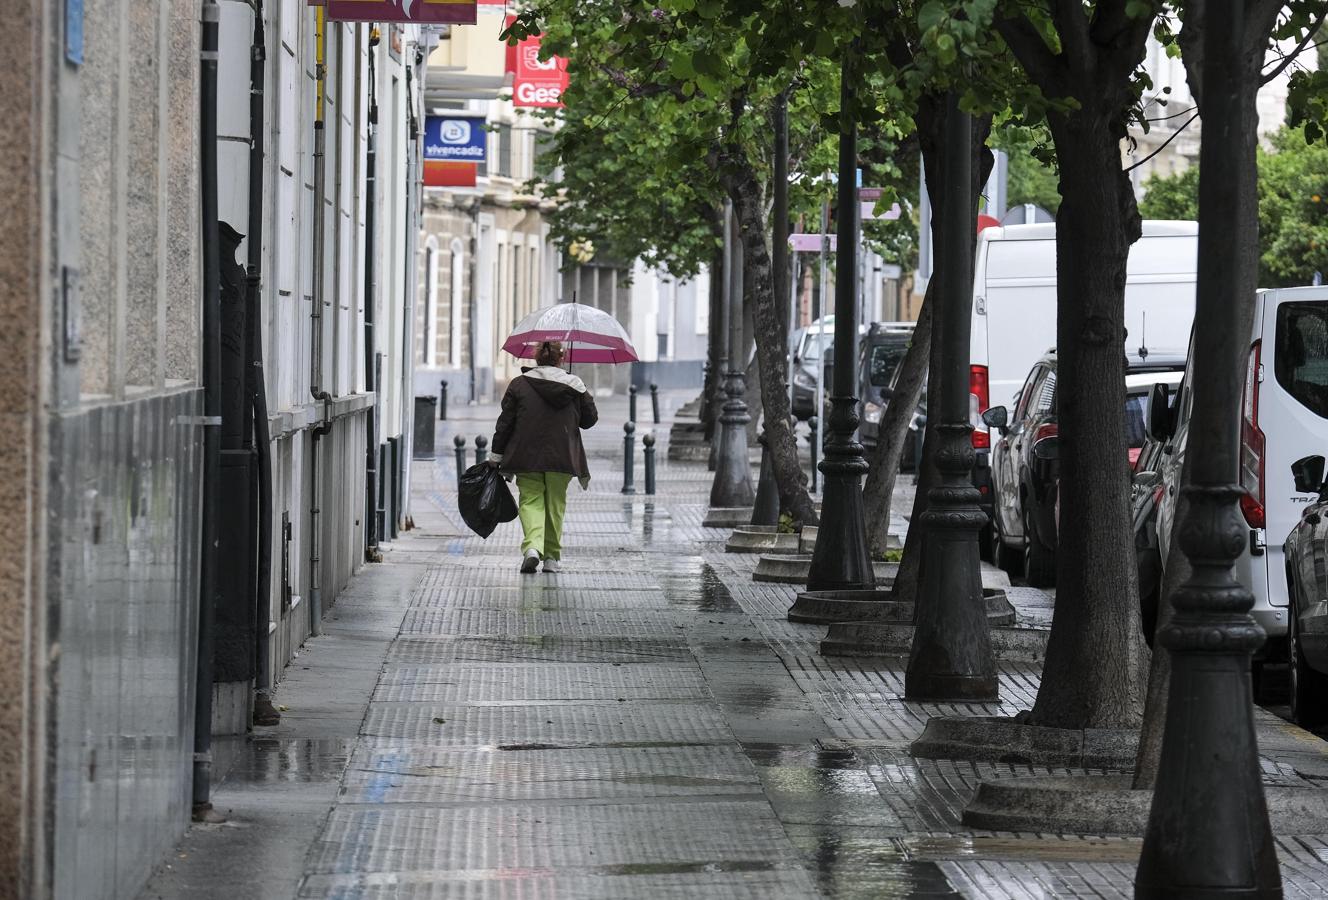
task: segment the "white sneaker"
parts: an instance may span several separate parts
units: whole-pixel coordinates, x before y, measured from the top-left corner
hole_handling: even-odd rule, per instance
[[[545,573],[557,573],[561,571],[561,568],[558,560],[550,559],[543,560],[542,571]]]
[[[525,552],[520,567],[521,574],[531,574],[535,572],[540,562],[540,555],[535,549],[531,548]]]

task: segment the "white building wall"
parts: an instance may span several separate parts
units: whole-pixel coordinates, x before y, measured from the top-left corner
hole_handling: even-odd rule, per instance
[[[365,394],[364,341],[368,111],[368,24],[328,22],[326,26],[325,190],[323,207],[315,212],[316,10],[301,0],[268,0],[264,4],[267,48],[262,292],[264,348],[274,475],[273,574],[268,616],[277,625],[271,641],[270,669],[276,677],[315,625],[310,620],[313,559],[317,559],[325,609],[364,559],[364,509],[367,414],[375,398]],[[389,50],[390,31],[385,25],[375,55],[379,107],[375,301],[378,319],[376,348],[384,357],[379,435],[384,439],[401,434],[402,360],[402,311],[406,290],[405,198],[407,138],[404,65],[413,60],[418,29],[406,29],[399,60]],[[254,10],[245,0],[222,0],[219,117],[221,214],[243,233],[248,226],[249,62]],[[322,353],[319,386],[331,395],[332,431],[315,441],[313,430],[326,411],[312,396],[312,312],[321,279]],[[322,261],[314,260],[314,215],[323,215],[325,247]],[[289,572],[281,572],[283,514],[290,523]],[[311,508],[320,508],[322,533],[315,552]],[[318,453],[319,485],[313,483],[313,454]],[[292,601],[285,601],[284,578],[290,581]]]

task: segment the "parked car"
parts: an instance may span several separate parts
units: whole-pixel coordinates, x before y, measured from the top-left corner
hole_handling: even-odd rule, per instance
[[[859,387],[860,414],[859,439],[868,448],[876,445],[879,422],[890,397],[898,369],[908,351],[915,326],[912,322],[872,323],[863,339],[859,359],[860,382]]]
[[[794,352],[793,365],[791,405],[793,414],[797,419],[805,421],[815,414],[817,369],[820,365],[825,367],[822,376],[824,397],[827,401],[831,394],[831,381],[833,373],[830,367],[834,341],[834,329],[835,317],[832,313],[817,320],[801,331],[801,338]],[[859,343],[867,331],[867,327],[858,325]]]
[[[1288,622],[1289,691],[1292,719],[1303,727],[1314,728],[1328,723],[1328,485],[1324,484],[1325,457],[1320,454],[1298,459],[1291,467],[1296,492],[1316,494],[1316,501],[1305,509],[1284,544],[1290,603]]]
[[[1050,587],[1055,581],[1059,494],[1059,457],[1057,411],[1057,353],[1052,349],[1033,366],[1019,392],[1013,413],[1003,406],[992,407],[983,413],[984,422],[1000,434],[991,455],[995,498],[995,527],[997,563],[1015,574],[1021,569],[1032,587]],[[1146,395],[1155,382],[1176,384],[1181,378],[1186,358],[1176,351],[1140,350],[1126,354],[1126,398],[1124,411],[1127,442],[1132,463],[1145,443],[1144,411]]]
[[[1238,579],[1255,595],[1252,614],[1269,636],[1258,661],[1280,662],[1287,659],[1293,573],[1286,554],[1284,537],[1301,522],[1303,511],[1320,500],[1318,491],[1305,489],[1291,474],[1291,465],[1328,447],[1328,286],[1261,291],[1256,298],[1254,321],[1247,354],[1242,404],[1238,424],[1241,448],[1242,510],[1249,536],[1235,566]],[[1158,502],[1157,533],[1161,561],[1166,564],[1190,434],[1192,368],[1188,369],[1169,416],[1148,414],[1149,436],[1165,444],[1160,463],[1162,492]]]
[[[992,437],[979,415],[992,405],[1016,394],[1032,366],[1056,340],[1056,256],[1054,223],[987,227],[978,236],[973,288],[969,383],[974,407],[973,445],[977,453],[973,479],[984,511],[994,517],[991,458]],[[1126,323],[1133,346],[1185,347],[1192,323],[1197,262],[1197,223],[1178,221],[1144,221],[1141,238],[1130,248],[1125,289]],[[984,557],[991,554],[994,532],[988,528],[982,539]]]

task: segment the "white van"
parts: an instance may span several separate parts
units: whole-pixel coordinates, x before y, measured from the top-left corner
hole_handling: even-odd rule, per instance
[[[1283,544],[1308,505],[1317,501],[1317,494],[1296,492],[1290,464],[1307,455],[1322,454],[1328,445],[1328,286],[1261,291],[1257,296],[1253,328],[1247,355],[1241,414],[1232,427],[1238,428],[1241,445],[1241,482],[1247,493],[1240,504],[1249,532],[1244,550],[1236,562],[1237,577],[1255,596],[1252,614],[1269,636],[1263,658],[1279,661],[1285,657],[1289,592]],[[1163,491],[1158,506],[1158,545],[1165,566],[1187,448],[1202,453],[1203,447],[1189,447],[1192,372],[1189,368],[1173,405],[1173,426],[1161,467]]]
[[[979,414],[994,404],[1015,408],[1014,399],[1037,360],[1057,343],[1055,223],[987,227],[978,236],[973,295],[970,358],[970,393],[973,406],[974,446],[978,453],[973,480],[981,494],[984,511],[991,515],[994,507],[990,465],[991,437]],[[1184,221],[1144,221],[1141,238],[1130,248],[1125,296],[1126,348],[1180,348],[1188,343],[1193,318],[1197,255],[1197,223]],[[983,536],[984,556],[990,552],[990,535]]]

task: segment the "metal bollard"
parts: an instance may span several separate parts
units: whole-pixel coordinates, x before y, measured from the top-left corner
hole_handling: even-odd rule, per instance
[[[656,452],[655,447],[656,439],[653,433],[647,433],[643,437],[645,491],[646,495],[654,495],[656,491]]]
[[[456,459],[456,466],[458,485],[459,486],[461,477],[466,468],[466,439],[459,434],[454,437],[454,444]]]
[[[622,494],[635,494],[634,479],[634,440],[635,424],[630,421],[624,424],[624,480]]]
[[[653,420],[654,424],[660,424],[660,412],[658,392],[658,385],[651,382],[650,386]]]
[[[811,416],[808,421],[811,431],[808,439],[811,446],[811,489],[813,493],[818,490],[819,476],[818,464],[820,449],[818,445],[818,429],[819,421],[817,416]]]
[[[449,386],[447,380],[442,380],[440,386],[440,401],[439,406],[440,414],[439,419],[442,421],[447,419],[447,407]]]
[[[482,435],[476,437],[475,441],[476,451],[475,456],[476,464],[484,463],[488,457],[488,440]]]
[[[629,421],[635,423],[637,419],[637,394],[639,389],[633,384],[628,387],[629,397]]]

